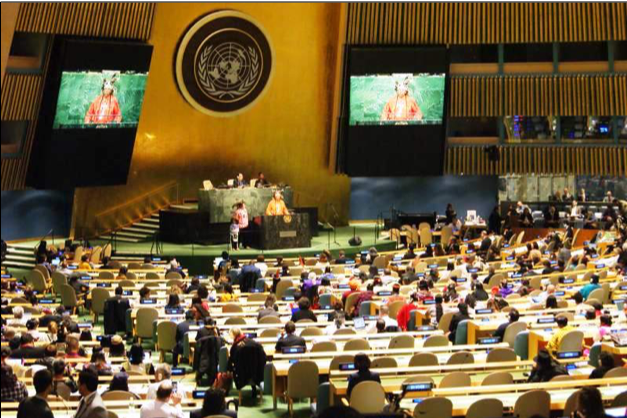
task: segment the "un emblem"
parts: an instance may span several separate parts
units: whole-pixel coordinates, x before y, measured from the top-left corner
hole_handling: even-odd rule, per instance
[[[204,113],[214,116],[228,116],[240,113],[254,104],[263,94],[271,78],[273,70],[273,52],[267,37],[259,25],[243,13],[231,11],[222,11],[207,15],[194,24],[181,40],[176,59],[176,78],[181,93],[194,108]]]

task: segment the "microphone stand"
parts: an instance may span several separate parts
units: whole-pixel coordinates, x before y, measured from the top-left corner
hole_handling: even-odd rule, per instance
[[[341,244],[337,242],[337,238],[336,231],[337,230],[336,226],[338,225],[339,225],[339,215],[335,208],[334,204],[330,202],[330,206],[333,211],[334,215],[334,222],[337,225],[333,227],[334,237],[334,244],[338,246],[341,246]]]

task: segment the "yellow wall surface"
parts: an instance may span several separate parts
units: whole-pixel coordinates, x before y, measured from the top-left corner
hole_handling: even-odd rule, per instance
[[[20,4],[18,3],[9,3],[3,2],[1,5],[1,76],[0,80],[4,78],[8,58],[12,41],[18,13]]]
[[[344,221],[348,219],[350,182],[347,177],[335,175],[328,169],[341,8],[340,4],[247,4],[159,3],[156,10],[151,40],[154,50],[148,84],[127,186],[77,190],[75,202],[75,225],[79,229],[93,225],[95,214],[116,206],[173,181],[181,184],[181,197],[195,197],[203,179],[211,179],[216,186],[242,171],[248,179],[263,170],[271,182],[289,184],[295,189],[298,206],[319,206],[324,220],[327,202],[333,202]],[[177,45],[187,28],[198,18],[210,11],[232,9],[247,13],[263,26],[274,48],[275,58],[275,73],[265,95],[250,109],[238,116],[227,118],[210,117],[193,109],[178,91],[173,68]]]

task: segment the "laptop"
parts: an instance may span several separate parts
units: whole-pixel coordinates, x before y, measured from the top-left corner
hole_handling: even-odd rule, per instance
[[[363,330],[366,328],[366,324],[364,318],[360,317],[358,317],[354,319],[354,328],[359,331],[359,330]]]

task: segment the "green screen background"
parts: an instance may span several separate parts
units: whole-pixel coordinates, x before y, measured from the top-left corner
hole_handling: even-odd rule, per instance
[[[406,75],[371,75],[367,76],[350,76],[350,96],[349,125],[355,125],[361,122],[378,122],[386,102],[395,94],[395,81],[402,82]],[[445,80],[445,75],[414,75],[409,85],[409,93],[417,102],[424,116],[422,120],[436,120],[442,122],[444,108]]]
[[[84,125],[84,117],[94,99],[101,94],[103,79],[111,79],[114,73],[72,72],[64,72],[62,76],[53,128],[57,129],[64,125]],[[140,116],[147,79],[147,74],[139,74],[135,73],[127,74],[121,73],[115,85],[115,95],[119,103],[122,115],[122,123],[124,127],[137,125]]]

